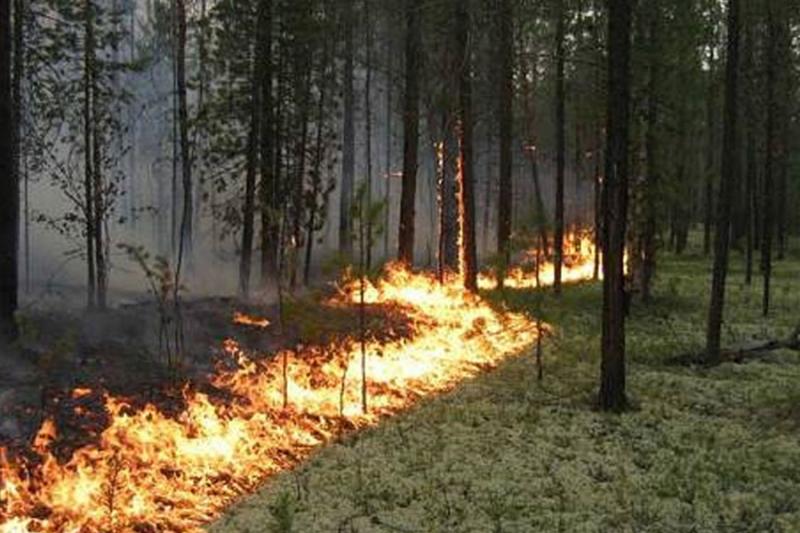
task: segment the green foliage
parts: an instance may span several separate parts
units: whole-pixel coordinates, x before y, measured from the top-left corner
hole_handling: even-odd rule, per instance
[[[269,505],[269,510],[272,520],[270,531],[274,533],[291,533],[295,531],[294,526],[295,516],[297,509],[297,505],[292,495],[287,492],[282,492],[275,501]]]

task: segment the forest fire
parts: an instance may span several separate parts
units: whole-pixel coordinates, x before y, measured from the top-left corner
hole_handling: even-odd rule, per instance
[[[96,443],[77,450],[67,462],[60,462],[50,448],[59,435],[53,420],[46,420],[29,451],[11,458],[7,450],[0,449],[0,533],[31,531],[197,531],[238,497],[256,488],[267,476],[297,463],[315,448],[341,432],[375,423],[383,416],[408,408],[420,396],[445,390],[523,350],[535,340],[535,325],[522,315],[497,311],[479,298],[465,293],[455,280],[440,286],[432,275],[411,273],[398,267],[389,267],[383,279],[368,286],[363,298],[368,303],[400,306],[413,324],[412,338],[387,342],[366,340],[364,348],[369,410],[362,412],[362,347],[357,335],[327,346],[300,348],[262,360],[251,356],[233,341],[226,341],[212,384],[225,393],[222,400],[187,388],[183,392],[187,407],[180,415],[171,418],[152,405],[136,410],[128,400],[107,396],[103,399],[111,421]],[[361,298],[357,283],[346,283],[331,304],[351,307]],[[73,393],[79,397],[92,392],[82,388]]]
[[[596,246],[591,234],[584,232],[575,232],[565,238],[564,263],[562,271],[562,282],[567,283],[573,283],[595,279],[595,262]],[[528,289],[540,286],[550,286],[554,284],[555,276],[555,267],[553,262],[548,259],[543,260],[539,266],[538,279],[536,271],[537,254],[536,250],[526,250],[516,265],[509,269],[504,280],[504,287],[519,289]],[[484,273],[479,279],[480,288],[490,290],[497,287],[497,279],[493,273]],[[602,265],[599,265],[597,275],[602,278]]]

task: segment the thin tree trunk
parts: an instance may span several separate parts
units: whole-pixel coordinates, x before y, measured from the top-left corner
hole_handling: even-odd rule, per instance
[[[556,294],[560,294],[562,289],[562,275],[564,244],[564,218],[565,214],[564,193],[566,145],[565,88],[565,0],[558,0],[558,9],[556,25],[556,179],[554,257],[554,290]]]
[[[767,0],[767,79],[766,83],[767,101],[766,134],[766,146],[763,195],[762,201],[763,211],[763,231],[761,255],[761,267],[763,278],[762,313],[765,317],[769,315],[771,290],[773,239],[775,225],[775,216],[773,212],[775,196],[775,161],[778,156],[777,119],[778,106],[777,97],[777,43],[779,30],[773,0]]]
[[[371,96],[372,74],[372,31],[370,13],[370,0],[364,0],[365,52],[365,84],[364,88],[365,134],[366,191],[367,213],[371,212],[373,199],[372,176],[372,117]],[[370,270],[372,265],[373,225],[372,217],[368,216],[366,222],[366,239],[365,262],[366,269]],[[363,407],[366,413],[366,399]]]
[[[24,132],[23,113],[25,102],[23,92],[23,81],[27,75],[25,60],[25,24],[27,17],[27,9],[26,0],[14,0],[13,17],[14,46],[12,86],[14,138],[13,143],[13,178],[19,188],[20,181],[24,179],[24,265],[25,281],[24,285],[26,292],[30,290],[30,220],[29,197],[29,176],[26,156],[23,147],[23,136]],[[17,217],[17,227],[19,222]]]
[[[632,7],[630,0],[608,0],[608,47],[609,51],[606,180],[603,192],[604,198],[604,248],[603,311],[601,379],[599,403],[604,410],[619,411],[625,408],[627,403],[625,391],[625,317],[626,299],[624,283],[624,260],[628,198],[628,145],[630,94],[630,42]]]
[[[344,85],[344,114],[342,160],[342,179],[340,201],[339,240],[339,252],[349,258],[352,254],[352,227],[351,210],[352,206],[355,174],[355,116],[354,73],[354,47],[353,26],[354,18],[352,1],[345,3],[345,46]]]
[[[657,247],[656,237],[658,220],[657,215],[658,204],[657,200],[659,181],[659,140],[658,129],[659,125],[658,100],[659,64],[658,46],[660,15],[658,4],[654,1],[650,30],[650,59],[647,104],[646,160],[647,170],[647,181],[645,185],[645,207],[646,211],[642,246],[643,256],[641,286],[643,301],[647,302],[651,301],[652,283],[655,276]]]
[[[322,70],[321,77],[322,81],[320,89],[316,122],[316,133],[313,178],[311,196],[315,202],[321,191],[322,183],[322,170],[324,151],[324,133],[325,109],[327,94],[330,89],[328,75],[326,71],[329,60],[326,53],[321,66]],[[303,282],[305,286],[309,286],[314,238],[317,221],[317,209],[315,205],[310,205],[306,229],[307,238],[305,256]]]
[[[757,128],[756,107],[756,87],[754,81],[755,74],[754,67],[754,57],[756,52],[755,37],[751,22],[746,25],[746,39],[747,47],[744,59],[743,71],[745,76],[746,96],[746,117],[747,123],[746,138],[746,215],[747,219],[746,226],[746,252],[745,281],[747,285],[752,285],[756,226],[757,222],[755,217],[756,211],[757,156],[756,145]]]
[[[16,339],[18,333],[15,318],[18,302],[17,292],[18,286],[18,276],[19,184],[18,175],[15,171],[15,137],[14,106],[11,75],[12,66],[11,9],[10,0],[0,0],[0,196],[2,200],[0,204],[0,342],[10,342]]]
[[[467,7],[461,0],[455,0],[456,6],[455,22],[459,73],[458,109],[459,121],[458,135],[459,139],[459,169],[458,173],[461,246],[461,270],[466,290],[477,294],[477,257],[475,227],[475,211],[473,157],[472,91],[471,52],[469,43],[470,23]]]
[[[176,68],[177,84],[178,113],[180,158],[182,185],[182,216],[180,228],[179,256],[180,260],[186,259],[191,261],[193,250],[193,199],[192,164],[190,151],[188,106],[187,99],[186,59],[187,17],[185,0],[176,0],[177,34]]]
[[[511,253],[512,201],[514,197],[512,175],[513,161],[511,153],[511,142],[513,134],[514,118],[513,110],[514,88],[514,10],[511,4],[511,0],[500,0],[499,28],[500,36],[499,50],[500,70],[500,192],[497,204],[498,209],[497,220],[497,253],[503,256],[506,265],[511,261]]]
[[[245,181],[245,192],[243,210],[242,243],[239,271],[239,284],[240,294],[244,297],[248,297],[250,286],[254,232],[256,181],[259,165],[259,148],[261,109],[261,89],[258,64],[260,55],[259,47],[262,43],[257,39],[255,49],[257,50],[252,59],[251,74],[252,85],[250,130],[248,136],[247,163]],[[259,11],[259,27],[264,21],[263,14]]]
[[[708,139],[707,144],[705,179],[705,188],[704,197],[705,201],[704,216],[704,239],[703,249],[705,255],[709,255],[711,251],[713,222],[714,220],[714,203],[713,199],[714,191],[714,181],[713,179],[715,168],[716,134],[715,118],[716,114],[714,107],[715,97],[715,64],[712,45],[709,52],[708,89],[706,104],[707,118],[706,122]]]
[[[260,168],[259,198],[260,202],[261,234],[261,284],[263,288],[278,277],[278,254],[280,226],[280,208],[277,170],[278,149],[276,151],[277,139],[280,133],[277,123],[273,97],[272,22],[273,0],[259,0],[261,22],[259,26],[257,48],[260,52],[256,59],[258,63],[259,81],[261,93],[261,110],[259,144]]]
[[[407,32],[406,36],[404,114],[404,140],[402,185],[398,242],[398,260],[407,265],[413,265],[415,237],[415,209],[417,182],[419,131],[419,78],[421,47],[421,0],[405,0]]]
[[[96,302],[95,239],[95,216],[94,212],[95,202],[92,141],[94,123],[92,115],[93,83],[92,75],[93,71],[94,40],[93,7],[91,0],[85,0],[84,9],[84,59],[83,86],[84,100],[83,105],[84,147],[84,213],[86,225],[87,287],[87,305],[90,309],[95,307]]]
[[[728,0],[728,28],[723,147],[722,170],[718,202],[713,276],[707,333],[706,357],[709,363],[717,363],[720,358],[721,331],[725,297],[725,288],[728,269],[728,261],[730,242],[730,229],[731,201],[738,177],[737,139],[738,129],[739,39],[739,0]]]
[[[386,57],[387,63],[386,67],[387,71],[386,76],[386,113],[385,122],[386,126],[385,135],[385,176],[384,181],[385,185],[384,196],[384,259],[387,260],[390,256],[390,238],[391,232],[389,231],[391,220],[392,149],[393,133],[392,129],[393,125],[393,89],[394,81],[392,75],[392,66],[393,52],[390,39],[386,38]]]

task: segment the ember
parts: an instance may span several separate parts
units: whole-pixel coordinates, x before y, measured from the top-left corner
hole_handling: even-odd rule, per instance
[[[424,395],[442,391],[524,349],[535,340],[535,326],[522,315],[499,312],[477,297],[465,293],[455,278],[442,286],[431,275],[415,274],[393,265],[379,283],[367,286],[366,303],[389,303],[405,309],[414,325],[412,338],[386,342],[368,341],[366,347],[370,412],[361,412],[361,373],[354,370],[362,350],[356,338],[319,348],[281,353],[265,361],[251,356],[232,341],[225,342],[223,353],[227,359],[211,382],[231,394],[232,401],[220,402],[188,389],[184,392],[187,409],[172,419],[151,405],[137,411],[123,398],[105,397],[105,406],[112,420],[97,444],[78,449],[66,463],[58,463],[50,448],[58,433],[52,421],[46,421],[36,439],[36,447],[22,458],[12,459],[1,449],[0,532],[133,530],[185,531],[199,529],[239,496],[256,488],[268,475],[291,466],[341,431],[373,424],[383,416],[400,411]],[[358,298],[358,284],[346,284],[331,304],[352,305]],[[73,396],[83,396],[85,390],[76,390]]]

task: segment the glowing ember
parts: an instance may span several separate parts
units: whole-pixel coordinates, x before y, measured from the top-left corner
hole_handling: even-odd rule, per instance
[[[297,463],[311,451],[344,429],[372,424],[385,415],[400,411],[422,395],[442,391],[526,348],[535,340],[535,325],[522,315],[497,311],[479,298],[465,293],[456,279],[439,286],[433,277],[390,267],[384,280],[367,287],[366,302],[402,306],[413,325],[413,338],[387,343],[367,342],[367,367],[370,413],[362,414],[360,398],[360,346],[354,338],[332,345],[279,354],[263,362],[251,357],[232,341],[226,341],[223,352],[228,359],[211,382],[236,398],[223,404],[203,394],[186,390],[187,409],[176,418],[170,418],[151,405],[136,411],[121,398],[104,398],[111,422],[96,444],[77,450],[69,461],[61,465],[49,450],[57,434],[54,422],[45,422],[36,439],[33,459],[8,460],[6,451],[0,448],[0,533],[32,531],[196,531],[239,496],[256,488],[268,475]],[[344,286],[333,304],[352,305],[358,298],[357,283]],[[283,409],[285,388],[290,407]]]
[[[574,283],[594,279],[596,246],[590,234],[576,233],[566,238],[562,274],[562,282],[567,283]],[[536,250],[527,250],[522,256],[519,266],[515,266],[509,269],[504,280],[504,285],[509,288],[520,289],[537,288],[537,279],[535,271],[536,257]],[[554,284],[555,276],[555,267],[552,261],[546,260],[540,264],[538,282],[539,286],[550,286]],[[484,273],[479,278],[479,288],[487,290],[497,288],[497,279],[493,273]],[[602,278],[602,265],[598,274]]]
[[[238,325],[250,326],[263,329],[267,328],[271,323],[268,319],[257,317],[252,316],[239,312],[235,312],[234,315],[233,322]]]

